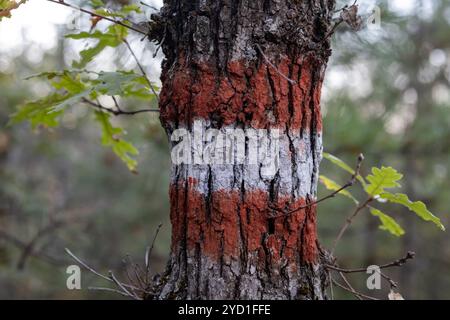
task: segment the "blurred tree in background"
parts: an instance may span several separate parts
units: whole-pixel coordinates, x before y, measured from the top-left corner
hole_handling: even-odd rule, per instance
[[[116,119],[128,132],[128,137],[141,151],[139,174],[134,176],[111,153],[100,146],[100,134],[92,125],[92,117],[81,107],[67,113],[60,129],[51,131],[37,130],[31,136],[28,124],[6,127],[9,117],[24,100],[44,95],[50,89],[40,80],[23,81],[27,76],[49,70],[66,68],[71,64],[67,57],[73,56],[72,41],[60,37],[52,48],[40,49],[43,57],[35,58],[25,46],[20,50],[6,52],[0,49],[0,298],[55,298],[116,297],[94,291],[70,292],[65,288],[66,266],[72,262],[64,252],[65,246],[100,270],[123,270],[122,258],[129,254],[140,263],[157,225],[162,222],[164,226],[156,244],[152,265],[160,271],[166,261],[170,235],[168,216],[169,153],[165,136],[156,115]],[[381,8],[381,30],[341,31],[334,36],[334,51],[327,77],[323,101],[325,150],[352,163],[361,151],[366,157],[362,172],[367,175],[369,166],[393,165],[406,175],[403,186],[412,199],[424,199],[431,211],[438,213],[444,224],[448,226],[448,169],[450,165],[450,99],[449,87],[450,67],[450,0],[396,1],[360,1],[361,7],[370,10],[375,4]],[[392,275],[399,280],[399,291],[407,298],[450,298],[450,252],[446,245],[450,234],[438,232],[430,225],[416,224],[416,218],[408,211],[386,205],[386,210],[402,223],[407,233],[400,239],[378,230],[378,221],[368,214],[362,215],[343,240],[337,252],[341,264],[350,267],[389,262],[412,250],[417,253],[417,259]],[[323,244],[329,247],[353,205],[346,198],[337,198],[319,205],[319,235]],[[129,65],[132,60],[128,52],[105,52],[108,63],[117,66]],[[349,178],[324,160],[321,173],[344,183]],[[156,68],[160,58],[145,61],[144,65],[155,80],[158,76]],[[99,280],[83,272],[83,288],[99,284]],[[352,276],[357,287],[364,292],[366,274]],[[9,27],[0,25],[0,40]],[[373,294],[385,299],[387,290]],[[139,54],[144,57],[152,55],[144,49]],[[349,297],[336,289],[336,297]],[[134,108],[143,102],[133,101]],[[140,43],[137,36],[133,43]]]
[[[381,10],[381,31],[343,32],[336,35],[334,42],[334,52],[328,76],[328,85],[323,106],[325,110],[324,123],[324,147],[331,153],[352,161],[360,151],[366,155],[366,166],[390,164],[406,175],[402,186],[412,199],[424,199],[431,211],[438,213],[444,224],[448,224],[448,209],[449,189],[448,172],[450,157],[449,149],[450,121],[449,107],[450,51],[450,2],[446,0],[429,1],[376,1]],[[450,278],[448,274],[450,258],[446,244],[449,240],[449,233],[438,233],[429,226],[416,226],[417,220],[406,210],[387,207],[388,212],[394,214],[406,230],[406,234],[399,239],[378,230],[378,222],[368,215],[363,218],[352,229],[336,254],[349,265],[369,265],[400,256],[409,250],[417,252],[417,260],[398,271],[399,290],[407,298],[425,299],[450,298]],[[333,231],[336,221],[344,218],[350,204],[345,200],[337,199],[322,205],[319,217],[322,241],[333,240]],[[334,168],[323,162],[322,171],[332,177],[337,175]],[[361,288],[365,286],[364,276],[360,279]]]

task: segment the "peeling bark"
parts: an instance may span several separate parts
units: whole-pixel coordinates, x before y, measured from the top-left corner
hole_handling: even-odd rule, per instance
[[[177,129],[183,128],[190,132],[196,131],[194,123],[202,121],[205,130],[214,129],[224,133],[230,129],[252,130],[256,129],[279,130],[277,170],[273,175],[265,174],[261,166],[249,163],[213,165],[203,164],[182,164],[173,166],[170,192],[172,231],[171,256],[166,273],[159,280],[156,299],[324,299],[327,282],[326,272],[322,269],[316,229],[316,207],[312,206],[288,216],[275,218],[273,207],[292,209],[315,201],[321,151],[322,124],[320,110],[321,87],[328,58],[331,52],[328,37],[335,0],[190,0],[166,0],[159,19],[164,20],[166,33],[162,47],[166,57],[163,66],[162,78],[163,86],[160,99],[161,121],[169,136]],[[265,141],[269,145],[276,144],[269,135]]]

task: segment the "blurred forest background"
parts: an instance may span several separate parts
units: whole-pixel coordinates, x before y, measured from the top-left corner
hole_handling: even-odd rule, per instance
[[[7,127],[8,118],[22,102],[46,95],[50,87],[39,80],[23,80],[28,76],[44,71],[69,68],[77,52],[74,41],[63,38],[69,27],[67,21],[78,18],[78,14],[43,0],[33,0],[13,13],[13,18],[0,22],[0,299],[50,299],[121,298],[116,295],[87,290],[69,291],[66,287],[66,267],[74,262],[63,251],[68,248],[99,271],[113,270],[120,275],[127,254],[142,265],[145,252],[158,225],[164,223],[151,258],[154,271],[163,271],[169,250],[168,192],[170,161],[166,137],[155,114],[116,119],[128,132],[128,137],[141,151],[138,176],[133,174],[108,150],[101,146],[100,133],[84,105],[73,109],[65,115],[62,128],[54,130],[31,130],[28,124]],[[370,12],[376,4],[381,8],[381,28],[354,32],[343,28],[334,36],[332,57],[323,94],[324,144],[326,150],[352,164],[361,151],[366,157],[362,171],[366,175],[371,166],[391,165],[404,174],[403,189],[413,200],[423,200],[447,227],[449,221],[450,113],[450,0],[396,0],[392,1],[359,1],[362,11]],[[450,299],[450,233],[439,232],[433,225],[423,223],[406,209],[386,207],[386,211],[394,216],[407,231],[400,239],[379,230],[379,221],[368,214],[361,215],[339,246],[337,256],[342,267],[354,267],[387,263],[404,256],[408,250],[416,252],[417,258],[405,266],[388,272],[399,284],[399,292],[407,299]],[[319,236],[324,247],[329,247],[354,205],[347,199],[338,197],[319,205]],[[134,61],[124,47],[108,51],[90,65],[91,69],[106,70],[135,67]],[[130,36],[131,41],[151,78],[157,82],[162,55],[152,58],[155,47],[140,40],[139,36]],[[324,160],[322,174],[344,183],[350,178]],[[83,272],[82,287],[106,285],[94,275]],[[350,276],[353,285],[364,292],[367,275]],[[73,23],[89,31],[89,16]],[[369,293],[381,298],[387,298],[388,287],[379,292]],[[128,101],[126,107],[148,107],[137,101]],[[336,288],[336,298],[352,298]],[[161,7],[161,1],[147,1],[151,5]],[[83,1],[71,1],[82,6]],[[323,196],[329,193],[321,187]]]

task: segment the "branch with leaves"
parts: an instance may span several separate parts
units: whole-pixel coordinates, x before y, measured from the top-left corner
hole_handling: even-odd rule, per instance
[[[125,5],[114,11],[109,10],[101,0],[92,0],[87,3],[92,9],[81,8],[62,0],[47,0],[53,3],[65,6],[89,15],[93,17],[91,30],[66,35],[66,39],[89,41],[90,45],[79,52],[80,59],[72,63],[73,69],[67,70],[42,73],[27,79],[46,79],[53,89],[49,96],[23,104],[16,113],[11,116],[10,124],[28,121],[34,130],[38,127],[51,128],[58,127],[62,118],[67,110],[81,104],[88,105],[94,109],[94,118],[102,127],[102,143],[107,146],[123,161],[132,172],[136,172],[137,162],[134,157],[138,155],[138,150],[131,144],[124,140],[125,130],[113,126],[108,115],[121,116],[130,116],[147,113],[156,113],[160,110],[156,108],[143,108],[136,110],[124,110],[119,104],[119,97],[123,99],[140,99],[149,104],[159,104],[158,88],[149,78],[143,66],[127,38],[130,30],[144,35],[150,39],[157,41],[165,36],[159,31],[164,30],[157,14],[151,15],[154,20],[147,22],[147,30],[142,30],[133,22],[129,20],[129,16],[144,13],[138,4]],[[114,72],[96,72],[85,69],[89,64],[107,48],[116,49],[124,45],[135,60],[141,75],[131,70],[118,70]],[[0,0],[0,10],[13,10],[9,0]],[[102,97],[109,97],[115,106],[106,106],[100,102]],[[99,29],[97,25],[102,20],[112,23],[103,30]]]
[[[135,27],[134,27],[132,22],[124,18],[123,21],[111,18],[111,17],[107,15],[111,15],[112,14],[101,14],[98,12],[88,10],[84,8],[78,7],[62,0],[46,0],[48,1],[57,4],[65,6],[89,15],[93,17],[111,22],[120,26],[131,30],[138,33],[145,35],[147,35],[147,33]],[[104,12],[106,13],[106,11],[102,11]]]
[[[440,219],[431,213],[423,202],[418,201],[412,202],[407,195],[399,193],[393,193],[388,190],[402,186],[398,183],[404,176],[391,167],[371,168],[371,174],[364,178],[360,173],[361,168],[360,155],[356,169],[353,169],[342,160],[328,153],[324,153],[324,158],[352,175],[352,179],[341,187],[338,183],[327,177],[321,176],[319,181],[329,190],[334,191],[331,195],[341,195],[350,199],[355,203],[355,208],[353,212],[346,220],[333,243],[333,246],[330,252],[331,257],[333,256],[338,244],[354,221],[364,210],[368,209],[372,215],[380,220],[381,224],[380,229],[387,231],[395,236],[402,236],[405,232],[401,226],[390,216],[384,213],[379,209],[373,206],[375,202],[400,205],[414,213],[420,218],[425,221],[434,223],[441,231],[445,229]],[[362,294],[354,290],[345,278],[344,274],[367,272],[367,268],[346,269],[339,267],[335,259],[331,258],[332,264],[326,264],[325,268],[337,272],[347,285],[342,285],[332,278],[332,283],[343,289],[352,293],[359,299],[370,299],[371,297]],[[366,195],[365,201],[360,202],[347,190],[349,183],[358,181]],[[402,266],[415,257],[414,252],[408,252],[406,256],[390,263],[379,266],[380,270]],[[390,299],[399,299],[400,296],[391,290],[397,287],[397,283],[384,273],[380,271],[380,276],[388,282],[391,288]],[[324,199],[331,198],[329,196]]]

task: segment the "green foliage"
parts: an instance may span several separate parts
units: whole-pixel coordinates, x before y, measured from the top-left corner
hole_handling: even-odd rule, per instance
[[[370,211],[372,215],[377,217],[380,219],[381,223],[380,229],[390,232],[392,235],[397,236],[401,236],[405,234],[405,232],[401,226],[391,217],[385,214],[379,210],[374,208],[370,208]]]
[[[370,183],[365,188],[366,192],[371,196],[374,197],[378,196],[385,191],[385,189],[393,188],[402,186],[398,183],[404,176],[391,167],[384,167],[380,168],[372,168],[372,174],[367,177],[367,179]]]
[[[121,18],[125,19],[126,17],[132,13],[142,13],[141,9],[138,5],[134,4],[130,4],[128,5],[124,5],[120,10],[112,12],[104,8],[98,9],[94,12],[102,16],[116,18]],[[102,6],[97,6],[100,7]]]
[[[415,213],[423,220],[432,222],[438,226],[441,230],[445,231],[445,228],[441,222],[439,218],[438,218],[429,211],[424,203],[419,201],[413,202],[409,199],[407,195],[398,193],[396,194],[386,193],[381,194],[381,198],[388,201],[392,203],[399,204],[407,208],[411,211]]]
[[[66,35],[66,38],[77,40],[92,40],[96,41],[96,44],[80,52],[81,60],[73,62],[73,67],[78,68],[83,68],[105,49],[108,47],[115,48],[121,45],[128,34],[128,29],[120,25],[114,24],[109,26],[105,32],[97,30],[93,32],[82,32],[75,34],[70,34]]]
[[[27,103],[20,108],[16,113],[11,116],[9,124],[12,125],[25,121],[29,121],[33,129],[34,129],[41,125],[48,128],[51,127],[56,127],[59,125],[58,118],[62,115],[63,111],[55,111],[54,105],[60,104],[64,101],[65,97],[59,94],[54,93],[42,99]]]
[[[25,121],[30,122],[33,129],[42,126],[47,128],[52,127],[57,127],[59,124],[59,120],[67,108],[73,107],[88,100],[95,100],[102,96],[119,96],[127,98],[140,98],[150,100],[155,98],[150,89],[148,82],[145,77],[130,71],[102,72],[99,73],[82,70],[67,70],[60,72],[47,72],[36,75],[29,78],[46,78],[55,91],[48,96],[38,100],[27,103],[19,108],[17,112],[10,117],[10,124],[14,124]],[[136,168],[136,160],[131,158],[129,155],[137,155],[136,149],[128,143],[120,139],[116,140],[111,138],[124,134],[122,129],[112,127],[107,125],[107,121],[110,117],[102,116],[103,140],[103,144],[111,146],[113,150],[125,163],[133,172]],[[108,140],[107,132],[111,133]],[[99,120],[99,115],[96,115],[96,119]]]
[[[93,8],[97,8],[104,7],[105,5],[103,1],[101,0],[91,0],[90,3],[90,4]]]
[[[156,98],[152,92],[147,79],[143,76],[130,71],[117,71],[115,72],[100,72],[97,78],[91,81],[93,89],[92,91],[97,94],[113,96],[115,95],[123,97],[138,98],[151,100]],[[153,88],[158,89],[156,85],[152,84]]]
[[[404,176],[392,167],[382,167],[380,168],[373,167],[370,174],[365,178],[361,177],[357,180],[363,185],[363,189],[367,195],[370,202],[375,199],[381,202],[400,205],[407,208],[418,216],[423,220],[428,222],[432,222],[442,230],[445,231],[445,228],[438,217],[434,215],[429,211],[424,203],[419,201],[413,202],[409,199],[407,195],[399,193],[394,194],[385,190],[402,186],[398,183]],[[390,216],[371,206],[368,206],[372,215],[378,217],[381,223],[380,229],[387,231],[396,236],[402,236],[405,232],[401,226]],[[346,163],[335,156],[325,153],[324,158],[350,174],[355,174],[355,171]],[[341,189],[340,185],[334,181],[324,176],[320,176],[320,181],[327,189],[335,192]],[[351,199],[357,204],[359,203],[353,195],[348,190],[344,190],[339,193]]]
[[[95,117],[96,121],[100,124],[102,131],[102,144],[107,147],[111,147],[112,151],[127,165],[130,171],[136,172],[137,162],[133,156],[137,156],[139,153],[137,149],[130,143],[121,138],[126,134],[122,128],[114,127],[111,123],[110,118],[110,114],[100,111],[95,111]]]
[[[129,15],[142,13],[141,8],[135,4],[124,5],[113,11],[108,8],[102,0],[90,0],[89,4],[97,15],[91,19],[92,27],[90,31],[66,35],[66,38],[76,40],[86,40],[91,42],[90,46],[80,52],[80,60],[72,62],[75,70],[66,70],[58,72],[46,72],[28,78],[45,78],[54,90],[48,96],[25,104],[15,113],[10,118],[10,125],[25,121],[30,122],[33,129],[41,126],[47,128],[58,126],[60,118],[68,108],[84,103],[96,110],[95,119],[101,124],[102,132],[102,141],[105,146],[109,146],[119,158],[123,160],[130,170],[135,171],[138,162],[134,158],[138,153],[135,147],[121,138],[124,134],[124,130],[110,125],[110,115],[103,111],[110,111],[115,114],[121,111],[114,98],[115,109],[108,109],[98,103],[98,99],[102,96],[145,99],[150,102],[156,98],[150,86],[157,89],[155,85],[149,83],[145,76],[136,74],[132,71],[98,72],[83,70],[88,64],[107,48],[117,48],[123,44],[128,34],[127,25],[131,24],[127,19]],[[0,0],[0,17],[10,16],[10,12],[27,0],[17,2],[10,0]],[[101,16],[113,19],[121,23],[112,23],[103,30],[96,29],[97,23],[102,20],[108,20]]]

